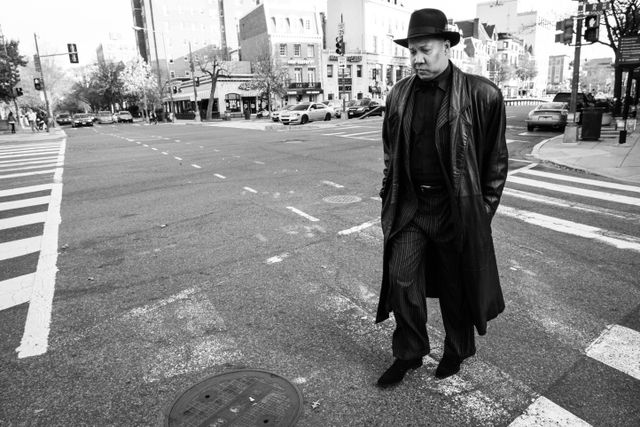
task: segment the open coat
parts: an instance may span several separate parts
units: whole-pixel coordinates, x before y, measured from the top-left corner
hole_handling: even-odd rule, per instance
[[[491,221],[499,204],[508,169],[508,155],[505,137],[506,122],[504,101],[500,89],[483,77],[464,73],[452,64],[452,73],[450,87],[439,111],[436,126],[436,147],[451,184],[450,198],[453,215],[458,229],[457,245],[460,258],[462,284],[471,319],[480,335],[486,334],[486,323],[504,310],[504,302],[500,285],[491,231]],[[398,210],[402,185],[412,185],[408,180],[411,123],[414,101],[413,82],[417,77],[413,75],[396,83],[387,98],[383,127],[384,175],[381,192],[382,202],[381,222],[384,237],[383,276],[376,322],[385,321],[389,316],[390,308],[388,298],[390,284],[388,267],[390,240],[405,224],[398,223]],[[438,297],[437,288],[426,289],[427,297]],[[439,272],[429,271],[437,277]]]

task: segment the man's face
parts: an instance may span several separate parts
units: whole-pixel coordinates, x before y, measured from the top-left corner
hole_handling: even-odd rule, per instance
[[[422,80],[430,80],[436,77],[446,69],[448,65],[448,60],[450,48],[450,42],[447,40],[437,39],[430,37],[422,37],[409,39],[408,46],[410,53],[411,64],[414,71]]]

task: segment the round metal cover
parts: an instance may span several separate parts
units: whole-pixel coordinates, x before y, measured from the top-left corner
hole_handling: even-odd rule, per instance
[[[329,196],[322,199],[326,202],[331,203],[342,204],[355,203],[361,201],[361,198],[357,196],[349,195],[339,195],[335,196]]]
[[[266,371],[246,369],[227,372],[209,377],[188,389],[173,402],[164,418],[164,426],[290,426],[294,426],[302,411],[302,394],[294,385],[284,378]]]

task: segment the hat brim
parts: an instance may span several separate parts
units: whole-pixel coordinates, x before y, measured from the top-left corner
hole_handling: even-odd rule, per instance
[[[415,34],[410,37],[402,39],[398,39],[392,40],[397,44],[403,47],[408,48],[408,43],[410,39],[415,38],[429,37],[434,38],[441,38],[450,41],[452,47],[458,44],[460,40],[460,34],[457,32],[450,32],[446,31],[441,33]]]

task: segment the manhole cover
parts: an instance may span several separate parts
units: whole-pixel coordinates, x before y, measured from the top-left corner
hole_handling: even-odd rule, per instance
[[[284,378],[269,372],[258,370],[237,370],[227,372],[207,378],[188,389],[174,401],[164,419],[164,426],[293,426],[302,412],[302,395],[294,385]]]
[[[361,198],[357,196],[349,195],[340,195],[336,196],[331,196],[323,198],[323,201],[330,203],[345,204],[351,203],[355,203],[361,201]]]

